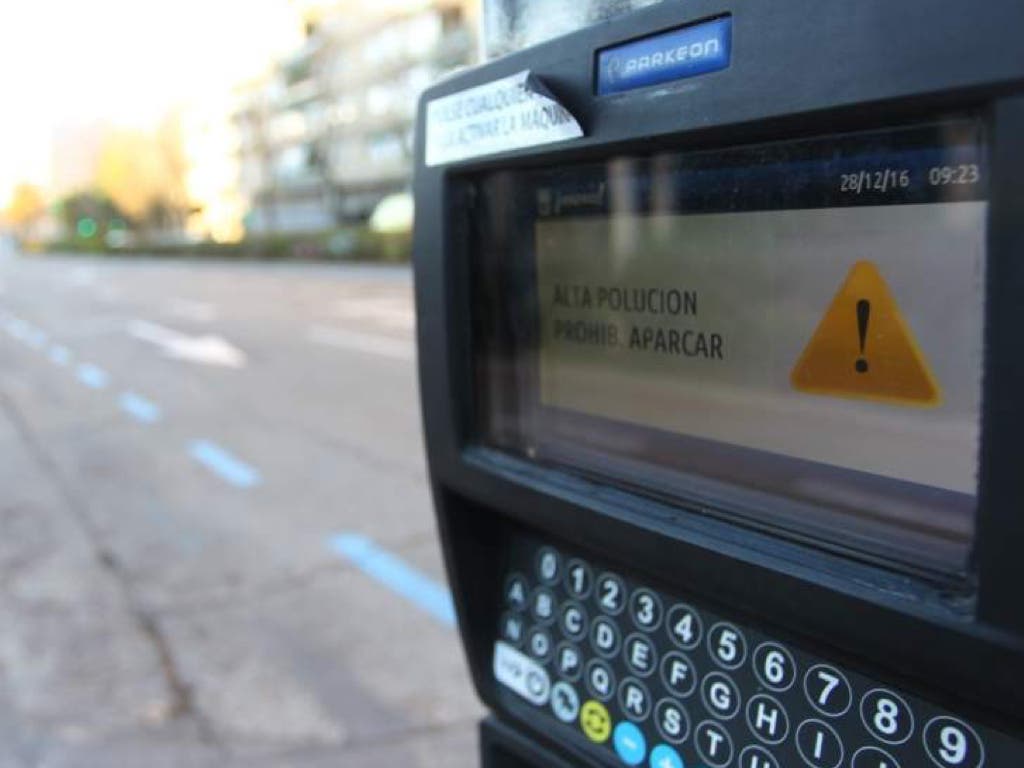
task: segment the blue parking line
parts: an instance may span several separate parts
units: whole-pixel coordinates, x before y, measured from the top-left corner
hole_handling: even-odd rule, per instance
[[[78,367],[76,375],[79,381],[89,387],[95,389],[103,389],[109,384],[109,376],[105,371],[92,364],[83,364]]]
[[[227,451],[211,441],[201,439],[190,442],[189,449],[190,456],[223,479],[239,488],[249,488],[262,483],[261,475],[257,470],[235,457]]]
[[[55,345],[50,348],[48,355],[49,360],[56,365],[65,366],[70,362],[71,355],[69,349],[65,346]]]
[[[454,627],[456,622],[453,602],[448,589],[406,563],[398,557],[380,548],[369,538],[359,534],[347,533],[335,535],[329,538],[328,545],[333,552],[347,560],[391,590],[408,600],[446,626]]]
[[[121,409],[141,423],[151,424],[160,421],[162,413],[160,408],[154,403],[130,391],[121,394],[118,401]]]
[[[30,332],[30,328],[27,323],[20,319],[15,317],[11,317],[4,323],[5,331],[13,338],[24,343],[28,338]]]
[[[34,349],[42,349],[46,344],[48,340],[47,334],[40,329],[29,326],[26,331],[24,342],[30,347]]]

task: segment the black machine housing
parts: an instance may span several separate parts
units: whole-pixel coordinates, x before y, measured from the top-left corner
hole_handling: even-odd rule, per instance
[[[525,539],[586,559],[667,594],[679,595],[813,655],[1009,736],[1019,747],[990,754],[985,765],[1024,765],[1024,453],[1020,443],[1024,431],[1024,193],[1024,4],[1013,0],[968,4],[944,0],[829,2],[802,0],[777,3],[671,0],[466,71],[428,89],[420,103],[416,150],[415,274],[422,406],[432,490],[461,634],[478,694],[495,715],[484,739],[484,759],[496,765],[616,765],[615,754],[567,736],[495,683],[492,661],[509,563]],[[474,206],[462,179],[497,169],[546,168],[627,153],[717,148],[914,123],[970,111],[986,121],[989,169],[983,387],[976,538],[968,568],[956,585],[867,562],[702,513],[699,506],[673,503],[496,449],[480,440],[476,399],[471,228]],[[424,121],[428,101],[529,69],[577,119],[585,131],[581,139],[432,167],[424,164]],[[726,14],[732,17],[732,59],[728,68],[672,85],[598,97],[595,90],[596,53],[609,46]]]

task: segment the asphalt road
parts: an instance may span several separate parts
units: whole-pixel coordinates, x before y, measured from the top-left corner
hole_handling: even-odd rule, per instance
[[[426,479],[417,397],[410,272],[396,268],[7,256],[0,258],[0,708],[0,766],[474,766],[480,712],[464,668],[440,561]]]

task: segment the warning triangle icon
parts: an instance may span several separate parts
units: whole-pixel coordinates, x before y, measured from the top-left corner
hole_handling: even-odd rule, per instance
[[[868,261],[861,261],[854,264],[791,372],[791,384],[798,391],[819,395],[879,401],[900,405],[935,407],[941,402],[940,388],[894,298],[876,265]]]

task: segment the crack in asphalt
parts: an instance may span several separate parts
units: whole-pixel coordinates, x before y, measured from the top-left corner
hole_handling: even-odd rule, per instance
[[[103,543],[100,531],[89,516],[87,506],[80,502],[63,475],[57,462],[46,450],[30,425],[6,392],[0,390],[0,406],[33,456],[43,474],[49,479],[66,505],[67,509],[89,543],[98,562],[114,579],[120,589],[129,614],[140,632],[149,642],[155,651],[170,699],[167,713],[168,719],[189,718],[195,723],[201,740],[210,745],[220,745],[213,728],[195,705],[191,687],[181,675],[171,645],[160,627],[157,617],[145,608],[139,600],[126,570],[113,551]]]

